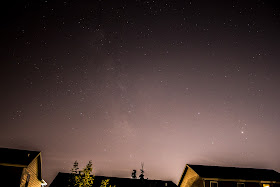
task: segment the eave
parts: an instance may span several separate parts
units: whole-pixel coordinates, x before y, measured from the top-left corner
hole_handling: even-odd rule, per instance
[[[233,182],[231,181],[238,182],[245,182],[260,183],[269,183],[280,184],[280,182],[278,181],[271,181],[257,180],[253,180],[237,179],[230,179],[214,178],[208,178],[200,177],[204,180],[215,181],[226,181]]]
[[[29,166],[27,165],[16,164],[6,163],[0,163],[0,165],[4,166],[17,167],[24,167],[22,168]]]

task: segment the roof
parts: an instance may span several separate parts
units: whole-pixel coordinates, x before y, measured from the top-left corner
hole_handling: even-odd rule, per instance
[[[127,186],[130,187],[132,186],[137,187],[176,187],[178,186],[171,181],[153,180],[149,180],[145,179],[143,180],[139,179],[123,178],[112,177],[100,176],[95,176],[93,186],[100,186],[102,180],[109,179],[109,185],[113,185],[112,186],[116,185],[116,187],[120,186],[125,187]],[[69,181],[71,177],[71,174],[69,173],[63,173],[59,172],[58,174],[50,185],[50,187],[68,187]]]
[[[16,149],[4,148],[0,148],[0,156],[1,154],[0,161],[0,165],[13,165],[21,167],[26,167],[41,153],[38,151],[20,150]]]
[[[230,179],[250,180],[263,181],[273,181],[280,182],[280,173],[277,172],[273,170],[265,169],[244,168],[232,167],[213,166],[197,165],[193,165],[187,164],[190,168],[194,170],[200,177],[205,178],[209,178]],[[189,167],[186,167],[179,184],[181,183],[185,175],[188,168]]]

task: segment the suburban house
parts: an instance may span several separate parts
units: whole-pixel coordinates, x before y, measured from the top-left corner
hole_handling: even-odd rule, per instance
[[[157,187],[177,187],[177,185],[171,181],[154,180],[142,179],[121,178],[114,177],[98,176],[94,176],[93,186],[101,187],[99,186],[108,187]],[[58,174],[50,185],[50,187],[66,187],[71,186],[69,187],[74,187],[74,185],[70,182],[73,175],[70,173],[63,173],[59,172]],[[108,184],[106,185],[102,184],[102,181],[106,181],[104,180],[108,180]]]
[[[19,187],[40,187],[48,185],[42,178],[42,174],[41,170],[42,162],[41,153],[37,151],[33,151],[23,150],[4,148],[0,148],[0,186]]]
[[[280,187],[280,173],[273,170],[263,169],[244,168],[230,167],[211,166],[199,165],[193,165],[187,164],[179,182],[178,187]]]

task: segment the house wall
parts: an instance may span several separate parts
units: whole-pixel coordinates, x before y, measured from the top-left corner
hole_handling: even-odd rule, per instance
[[[205,180],[204,183],[204,187],[210,187],[210,181],[209,180]]]
[[[203,187],[203,183],[202,178],[198,176],[198,175],[194,170],[189,167],[188,167],[187,171],[182,182],[179,187]]]
[[[40,160],[40,156],[39,156],[31,162],[26,169],[26,170],[30,175],[29,184],[28,182],[28,187],[41,187],[41,182],[38,178]]]
[[[247,182],[243,183],[245,184],[245,187],[261,187],[263,186],[259,183]],[[272,187],[272,186],[271,185],[271,187]]]

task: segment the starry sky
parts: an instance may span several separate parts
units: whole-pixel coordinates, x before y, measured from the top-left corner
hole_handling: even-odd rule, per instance
[[[93,160],[94,174],[121,177],[130,177],[132,170],[141,168],[141,162],[144,162],[145,178],[169,180],[178,183],[186,163],[195,164],[263,168],[273,169],[280,172],[280,153],[279,149],[280,117],[280,72],[280,8],[275,1],[253,0],[215,0],[211,1],[201,0],[98,0],[87,1],[75,0],[24,0],[10,2],[1,8],[1,91],[0,146],[5,147],[41,151],[43,160],[43,178],[50,184],[58,172],[68,172],[76,159],[82,168],[89,160]]]

